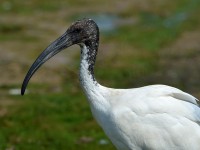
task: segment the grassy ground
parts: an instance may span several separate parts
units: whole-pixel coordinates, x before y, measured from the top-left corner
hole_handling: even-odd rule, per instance
[[[2,0],[0,4],[0,11],[1,15],[0,22],[0,68],[1,72],[0,87],[0,149],[4,150],[39,149],[88,149],[94,150],[103,149],[114,149],[111,143],[92,117],[90,110],[85,97],[80,88],[78,79],[79,53],[78,47],[74,46],[62,52],[43,66],[35,75],[32,79],[28,87],[29,93],[23,97],[19,95],[13,95],[12,90],[17,91],[20,87],[27,70],[39,53],[52,41],[64,32],[70,24],[78,18],[92,16],[95,20],[95,16],[102,15],[113,16],[117,18],[115,30],[109,31],[102,31],[100,45],[100,49],[97,60],[95,70],[96,77],[101,84],[111,87],[118,88],[123,88],[136,87],[151,84],[166,84],[178,87],[200,98],[200,81],[199,83],[200,61],[200,20],[198,14],[200,13],[199,0],[184,0],[180,1],[154,0],[117,2],[113,0],[109,1],[104,0],[98,1],[87,0],[73,1],[33,0],[29,1],[17,0]]]

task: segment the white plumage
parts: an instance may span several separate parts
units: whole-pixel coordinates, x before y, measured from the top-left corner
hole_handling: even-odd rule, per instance
[[[196,98],[178,89],[164,85],[154,85],[130,89],[118,89],[108,88],[101,85],[96,81],[93,75],[93,67],[95,62],[98,45],[98,28],[94,21],[87,19],[75,22],[66,32],[66,33],[54,42],[39,56],[30,69],[24,81],[22,88],[22,95],[30,78],[33,74],[44,62],[64,48],[74,44],[80,44],[81,48],[80,79],[81,84],[89,102],[93,115],[117,149],[122,150],[200,150],[200,128],[199,124],[200,120],[200,107],[198,106]]]

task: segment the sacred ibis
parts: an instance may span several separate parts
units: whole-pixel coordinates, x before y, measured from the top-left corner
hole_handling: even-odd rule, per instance
[[[23,95],[30,79],[40,66],[60,51],[72,45],[77,44],[80,46],[81,50],[80,73],[80,83],[86,95],[94,117],[115,146],[120,150],[200,150],[200,108],[195,97],[176,88],[164,85],[152,85],[138,88],[126,89],[115,89],[106,87],[99,84],[94,77],[94,68],[99,42],[99,30],[97,25],[92,19],[83,19],[77,21],[70,26],[65,33],[46,48],[35,61],[30,68],[26,76],[22,85],[21,94]]]

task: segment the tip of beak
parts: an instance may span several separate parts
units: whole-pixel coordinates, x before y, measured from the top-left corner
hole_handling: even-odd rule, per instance
[[[21,91],[21,95],[23,96],[25,92],[25,91],[22,86]]]
[[[21,93],[22,97],[24,94],[24,92],[22,90]]]
[[[21,95],[23,96],[25,93],[26,88],[27,84],[26,85],[27,81],[26,83],[26,77],[22,85],[21,90]]]

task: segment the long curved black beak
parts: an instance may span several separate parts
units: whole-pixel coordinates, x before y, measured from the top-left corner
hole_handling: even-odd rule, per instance
[[[65,32],[64,34],[48,46],[39,56],[32,65],[29,70],[24,79],[21,89],[21,95],[24,95],[26,88],[30,79],[33,75],[39,68],[40,66],[52,57],[58,53],[62,50],[72,45],[73,45],[73,43],[68,32]]]

